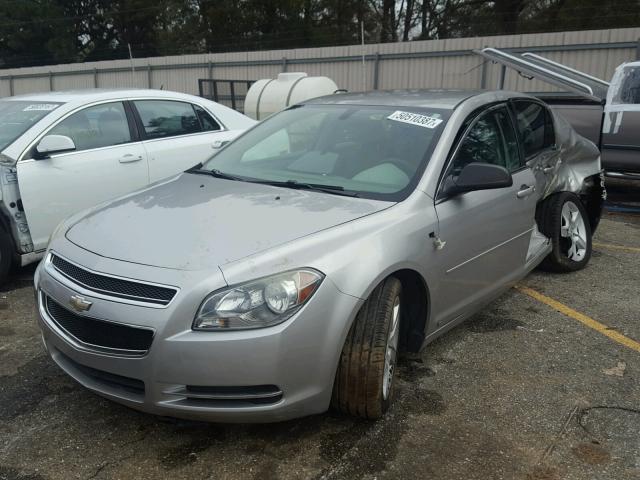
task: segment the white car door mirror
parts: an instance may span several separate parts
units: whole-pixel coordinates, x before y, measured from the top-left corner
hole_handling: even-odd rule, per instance
[[[212,143],[212,148],[215,149],[220,149],[224,146],[230,142],[230,140],[226,140],[222,141],[221,140],[217,140]]]
[[[33,156],[37,159],[41,159],[48,158],[51,154],[73,151],[77,149],[74,142],[70,137],[62,135],[48,135],[43,137],[36,147],[36,155]]]

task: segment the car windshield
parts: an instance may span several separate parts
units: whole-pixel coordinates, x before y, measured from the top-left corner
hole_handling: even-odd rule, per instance
[[[348,105],[305,105],[286,110],[271,117],[234,141],[204,164],[201,169],[220,175],[243,180],[277,184],[294,188],[315,188],[330,193],[351,193],[355,196],[395,201],[404,199],[415,187],[428,161],[449,116],[450,112],[444,109]]]
[[[53,102],[18,101],[5,100],[0,102],[0,151],[12,143],[32,126],[45,116],[58,107],[62,103]]]

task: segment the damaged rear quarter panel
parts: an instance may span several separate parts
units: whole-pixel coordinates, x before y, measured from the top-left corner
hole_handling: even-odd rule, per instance
[[[543,199],[554,193],[563,192],[570,192],[581,195],[590,184],[585,180],[602,172],[600,152],[595,144],[577,133],[564,117],[552,111],[554,119],[556,138],[556,149],[553,157],[546,160],[546,164],[552,166],[552,170],[544,171],[545,177],[543,192],[541,198]],[[530,161],[529,166],[536,172],[543,170],[546,165],[542,165],[543,158],[539,156]]]

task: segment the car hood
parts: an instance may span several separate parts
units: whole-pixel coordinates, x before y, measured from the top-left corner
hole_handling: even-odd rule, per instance
[[[196,270],[214,268],[296,239],[382,210],[392,205],[388,202],[378,201],[215,178],[209,176],[186,173],[176,178],[114,201],[91,212],[74,223],[66,232],[67,239],[78,246],[101,256],[141,264],[184,270]]]

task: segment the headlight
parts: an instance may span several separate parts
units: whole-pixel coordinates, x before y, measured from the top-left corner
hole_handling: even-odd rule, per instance
[[[301,269],[268,277],[215,292],[206,297],[199,309],[193,324],[193,330],[231,330],[261,328],[278,324],[285,321],[298,311],[310,298],[325,277],[320,272],[310,269]]]

